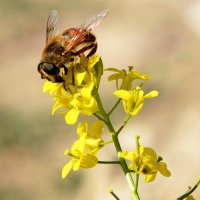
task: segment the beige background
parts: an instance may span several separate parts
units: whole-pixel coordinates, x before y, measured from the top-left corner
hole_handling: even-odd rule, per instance
[[[99,45],[98,52],[102,57],[105,67],[115,67],[121,69],[134,64],[135,68],[144,73],[150,74],[152,78],[145,88],[147,92],[153,89],[159,90],[160,96],[156,99],[147,101],[143,110],[136,118],[131,120],[129,124],[120,137],[124,149],[133,149],[135,135],[140,133],[142,145],[154,147],[169,165],[172,175],[169,179],[158,174],[156,181],[151,184],[144,183],[141,176],[139,191],[143,200],[165,200],[174,199],[187,190],[188,186],[192,186],[200,174],[200,144],[200,16],[200,2],[196,0],[184,0],[180,1],[164,0],[160,1],[156,0],[94,1],[88,0],[82,1],[78,0],[74,1],[64,0],[53,1],[43,0],[0,0],[0,122],[0,200],[7,200],[56,200],[79,200],[83,199],[92,200],[109,200],[114,199],[106,192],[111,186],[121,199],[131,199],[127,184],[120,168],[102,165],[90,170],[82,170],[75,173],[71,173],[67,179],[63,181],[60,177],[62,167],[67,160],[63,155],[64,150],[69,147],[76,138],[75,127],[70,127],[64,124],[64,118],[50,115],[52,104],[51,97],[42,93],[42,86],[44,81],[40,79],[36,69],[44,46],[46,21],[49,13],[52,9],[59,9],[61,17],[61,30],[78,24],[84,19],[104,8],[110,8],[110,14],[94,32]],[[112,89],[111,84],[106,81],[107,73],[105,73],[101,89],[107,109],[113,104]],[[100,156],[101,160],[115,159],[115,153],[110,145],[101,152]],[[117,119],[113,119],[117,127],[121,122],[125,115],[117,114]],[[195,192],[196,199],[200,199],[200,189]]]

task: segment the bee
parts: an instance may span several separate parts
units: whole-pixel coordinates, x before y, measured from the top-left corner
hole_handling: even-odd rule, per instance
[[[83,53],[88,52],[87,57],[89,57],[95,53],[97,49],[97,43],[95,35],[90,32],[95,29],[104,18],[108,14],[109,10],[104,10],[92,17],[86,20],[77,27],[75,28],[70,28],[65,30],[61,33],[59,33],[59,15],[57,10],[52,10],[49,16],[47,21],[46,36],[46,45],[43,50],[41,60],[37,67],[38,71],[41,75],[41,79],[46,79],[52,82],[56,83],[60,83],[64,81],[60,73],[60,70],[63,69],[62,71],[63,75],[67,75],[67,71],[66,63],[71,63],[74,59],[74,57],[79,56]]]

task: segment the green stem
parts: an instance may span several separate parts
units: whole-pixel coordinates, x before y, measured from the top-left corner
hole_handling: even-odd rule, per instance
[[[111,140],[104,142],[100,142],[100,146],[104,146],[108,144],[113,143],[113,140]]]
[[[135,138],[136,144],[136,150],[138,155],[140,155],[140,146],[139,142],[140,136],[137,135]],[[139,174],[136,174],[136,190],[138,190],[139,178]],[[138,162],[139,162],[139,161],[138,160]]]
[[[97,90],[95,90],[95,95],[99,110],[106,123],[107,126],[112,136],[112,139],[114,143],[115,148],[117,152],[117,153],[122,152],[122,150],[118,137],[117,133],[114,128],[109,117],[106,113],[102,104],[99,94]],[[140,198],[137,192],[137,190],[134,183],[133,178],[130,171],[124,158],[120,157],[119,158],[120,164],[125,175],[130,189],[131,189],[132,195],[134,200],[140,200]]]
[[[140,137],[139,135],[138,135],[135,136],[136,146],[137,153],[139,156],[140,152],[139,146],[140,147],[139,141]]]
[[[139,174],[136,174],[136,190],[138,190],[139,178]]]
[[[118,100],[112,108],[107,114],[109,117],[111,115],[118,105],[120,103],[121,99],[118,99]]]
[[[131,115],[128,115],[127,117],[121,126],[116,133],[118,135],[122,130],[128,122],[131,117]]]
[[[200,183],[200,179],[199,179],[192,189],[191,189],[187,192],[181,196],[176,199],[178,200],[182,200],[186,198],[188,196],[193,193],[196,188],[197,188]]]
[[[92,114],[100,120],[105,122],[103,118],[96,113]]]
[[[98,161],[98,164],[120,164],[120,162],[118,161]]]

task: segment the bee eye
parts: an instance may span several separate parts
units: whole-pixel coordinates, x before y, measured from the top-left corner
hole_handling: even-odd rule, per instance
[[[38,67],[38,71],[41,72],[42,70],[49,75],[58,75],[60,72],[59,66],[58,68],[55,64],[44,62],[40,63],[39,63]]]

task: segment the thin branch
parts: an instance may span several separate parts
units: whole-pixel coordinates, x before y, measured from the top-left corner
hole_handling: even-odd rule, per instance
[[[110,193],[115,199],[116,200],[120,200],[118,196],[112,191],[110,191]]]
[[[128,115],[127,117],[121,126],[116,133],[118,135],[122,130],[128,122],[131,117],[131,115]]]
[[[120,103],[121,99],[118,99],[118,100],[112,108],[107,114],[109,117],[118,105]]]
[[[107,122],[100,116],[96,113],[92,114],[99,119],[99,120],[104,122],[105,123]]]
[[[109,141],[100,142],[100,146],[104,146],[108,144],[113,143],[113,140],[109,140]]]
[[[200,178],[198,181],[194,186],[194,187],[181,196],[176,199],[178,200],[182,200],[186,198],[188,196],[193,193],[196,188],[197,188],[200,183]]]
[[[120,161],[98,161],[98,164],[120,164]]]

